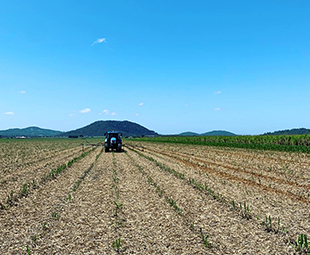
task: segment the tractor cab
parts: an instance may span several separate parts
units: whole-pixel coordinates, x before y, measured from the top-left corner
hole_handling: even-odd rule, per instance
[[[105,152],[108,152],[110,149],[115,150],[119,152],[121,151],[122,143],[122,138],[121,140],[122,133],[113,131],[109,131],[105,133],[106,138],[105,139]]]

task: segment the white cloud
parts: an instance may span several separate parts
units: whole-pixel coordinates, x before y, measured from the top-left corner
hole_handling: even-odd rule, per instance
[[[221,94],[221,91],[217,91],[215,92],[213,93],[215,94]]]
[[[24,94],[27,92],[25,91],[19,91],[19,93]]]
[[[71,117],[72,115],[73,117],[73,113],[72,113],[68,115]]]
[[[110,112],[110,111],[106,109],[104,110],[100,113],[98,114],[100,115],[102,114],[114,116],[117,114],[114,112]]]
[[[12,112],[6,112],[3,114],[10,115],[14,115],[16,113]]]
[[[139,114],[137,113],[134,115],[139,116]]]
[[[145,104],[142,102],[137,105],[142,106]]]
[[[217,111],[223,110],[221,108],[217,107],[213,109]]]
[[[106,38],[101,38],[97,39],[97,40],[93,42],[92,47],[94,44],[106,42]]]
[[[81,109],[80,113],[88,113],[92,110],[88,108],[87,108],[82,110]]]

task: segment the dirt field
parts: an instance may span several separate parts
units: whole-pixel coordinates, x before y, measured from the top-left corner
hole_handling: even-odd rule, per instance
[[[124,153],[104,153],[101,146],[85,146],[83,152],[79,142],[63,144],[51,140],[49,149],[43,150],[47,146],[0,142],[2,154],[0,184],[0,249],[3,254],[197,254],[306,254],[305,247],[298,246],[296,240],[299,234],[310,234],[310,159],[308,154],[300,154],[195,146],[127,141]]]

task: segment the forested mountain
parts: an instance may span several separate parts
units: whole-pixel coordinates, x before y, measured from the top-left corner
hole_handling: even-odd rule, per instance
[[[264,135],[295,135],[310,134],[310,129],[302,128],[293,128],[295,129],[282,130],[278,131],[270,132],[265,133]]]
[[[10,129],[4,130],[0,130],[0,135],[4,137],[14,137],[18,136],[33,137],[48,137],[61,135],[62,133],[61,131],[57,131],[48,129],[44,129],[37,127],[29,127],[25,128],[21,128],[23,129],[17,128]]]
[[[184,132],[179,134],[179,136],[199,136],[199,134],[194,132],[192,132],[188,131],[190,132]]]
[[[97,121],[84,127],[71,131],[63,133],[61,136],[81,136],[79,135],[88,136],[104,136],[105,132],[110,131],[117,131],[122,132],[123,136],[154,136],[158,135],[157,133],[142,126],[136,123],[135,123],[128,121],[114,121],[108,120],[106,121]]]
[[[215,130],[213,131],[212,131],[200,134],[192,132],[184,132],[179,134],[179,136],[235,136],[236,134],[226,131],[219,130]]]
[[[228,131],[220,130],[215,130],[213,131],[212,131],[201,134],[201,136],[235,136],[237,135],[233,133]]]

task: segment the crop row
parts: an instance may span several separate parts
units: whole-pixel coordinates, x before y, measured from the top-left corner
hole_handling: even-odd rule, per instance
[[[296,152],[301,152],[310,153],[310,135],[280,135],[276,136],[268,135],[261,135],[259,136],[212,136],[192,137],[170,136],[166,136],[151,138],[136,138],[135,141],[161,142],[166,143],[175,143],[186,144],[201,145],[210,146],[229,147],[250,149],[271,150],[279,151]]]
[[[153,186],[155,188],[155,192],[159,195],[160,198],[164,198],[166,203],[172,207],[176,213],[182,217],[186,225],[193,231],[195,231],[194,223],[190,223],[186,216],[183,213],[183,209],[181,209],[174,199],[168,194],[166,192],[163,188],[161,188],[157,182],[152,178],[150,174],[145,171],[144,168],[137,163],[135,161],[127,152],[126,154],[128,157],[138,169],[140,173],[144,176],[147,181],[149,185]],[[180,179],[184,179],[184,175],[158,162],[154,159],[151,157],[149,157],[132,148],[129,148],[136,153],[141,157],[145,158],[153,163],[162,170],[169,173],[170,174],[174,175],[176,178]],[[213,244],[208,240],[209,236],[203,233],[202,227],[199,227],[199,230],[197,229],[201,238],[202,242],[206,248],[212,248]]]
[[[76,162],[87,156],[90,152],[94,150],[95,148],[92,149],[83,153],[79,156],[74,158],[66,163],[68,164],[63,164],[59,166],[56,168],[51,169],[49,173],[44,175],[38,183],[34,180],[30,181],[24,183],[21,188],[18,192],[14,192],[14,190],[11,190],[10,194],[8,196],[5,204],[0,203],[0,209],[7,209],[12,206],[16,205],[16,202],[22,198],[28,196],[30,193],[32,189],[36,189],[41,185],[43,185],[48,182],[54,179],[59,175],[65,170],[70,167]]]
[[[112,187],[112,195],[115,199],[113,201],[113,205],[115,206],[113,210],[114,214],[113,215],[114,223],[115,237],[116,235],[115,241],[112,242],[112,246],[114,250],[118,253],[121,251],[121,246],[122,240],[120,236],[121,229],[122,225],[122,221],[125,219],[121,219],[122,213],[123,205],[120,201],[120,193],[119,186],[120,178],[118,177],[117,164],[114,152],[112,152],[113,167],[112,170],[112,180],[113,184]]]
[[[188,184],[189,184],[198,190],[208,195],[213,199],[223,203],[232,208],[243,218],[248,219],[255,219],[257,223],[263,226],[266,231],[269,232],[279,233],[283,235],[289,232],[284,227],[280,221],[280,216],[276,219],[272,219],[270,215],[265,217],[265,219],[260,219],[260,217],[250,212],[249,204],[244,203],[238,203],[234,201],[230,201],[219,193],[213,190],[204,183],[197,181],[193,178],[188,178]],[[152,157],[144,154],[134,149],[127,145],[127,147],[134,151],[139,155],[153,162],[163,170],[172,174],[176,177],[181,179],[185,178],[184,174],[178,172],[170,167],[164,165],[156,160]],[[298,252],[310,251],[310,244],[307,240],[307,235],[302,234],[298,236],[296,241],[290,239],[290,243]]]

